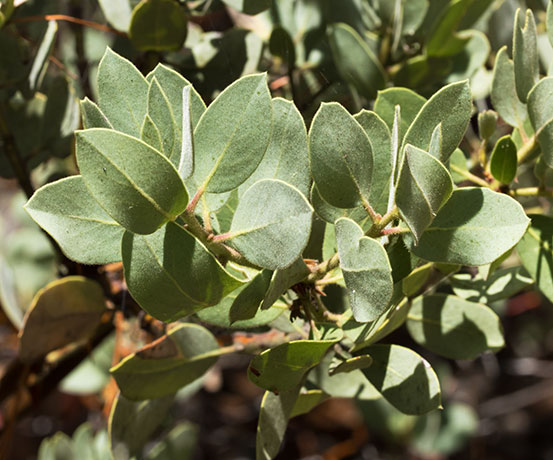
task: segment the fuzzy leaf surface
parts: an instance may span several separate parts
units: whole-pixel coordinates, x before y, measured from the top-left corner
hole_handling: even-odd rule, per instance
[[[153,234],[145,236],[125,232],[122,244],[122,252],[125,275],[129,291],[142,308],[161,321],[174,321],[207,306],[216,305],[224,297],[243,283],[228,273],[211,253],[192,235],[174,223],[170,223]]]
[[[254,184],[246,191],[240,200],[232,221],[230,232],[230,237],[233,244],[249,261],[261,267],[273,270],[290,266],[302,253],[308,243],[311,227],[313,209],[304,196],[295,188],[279,180],[265,179]]]
[[[517,94],[520,101],[525,103],[529,92],[539,79],[539,59],[537,41],[537,33],[535,21],[532,11],[529,8],[524,16],[520,10],[516,11],[513,40],[513,54],[515,85]]]
[[[93,196],[113,219],[132,232],[143,234],[152,233],[164,223],[175,218],[185,210],[188,200],[188,194],[174,166],[159,152],[140,140],[119,132],[102,128],[96,128],[77,132],[77,160],[84,182]]]
[[[405,237],[414,254],[428,261],[466,265],[483,265],[491,263],[515,245],[522,238],[530,222],[520,204],[508,196],[488,189],[467,187],[455,190],[448,201],[441,209],[432,223],[422,235],[417,246],[410,236]]]
[[[336,223],[336,237],[340,259],[340,267],[342,271],[354,317],[359,322],[366,322],[375,320],[385,311],[392,297],[393,291],[392,271],[386,251],[376,240],[365,236],[363,231],[353,220],[346,218],[341,218]]]
[[[369,201],[373,171],[373,157],[372,148],[368,137],[361,125],[339,103],[323,103],[314,118],[309,133],[310,157],[311,171],[319,192],[325,201],[334,206],[341,208],[352,208]]]

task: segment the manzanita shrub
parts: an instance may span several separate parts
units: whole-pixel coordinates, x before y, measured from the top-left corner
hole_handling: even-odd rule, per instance
[[[496,57],[491,93],[493,109],[478,114],[479,156],[468,160],[459,148],[474,112],[469,80],[453,81],[426,98],[402,86],[383,89],[386,79],[372,73],[365,97],[377,96],[372,109],[352,114],[338,102],[322,103],[307,128],[299,109],[289,99],[272,98],[265,73],[242,76],[223,90],[207,107],[190,82],[162,63],[145,76],[130,62],[108,48],[98,67],[98,103],[85,98],[80,104],[83,129],[75,132],[76,158],[80,174],[49,183],[36,191],[24,209],[54,239],[68,258],[84,265],[123,264],[126,287],[133,299],[148,315],[167,324],[166,334],[123,359],[110,370],[121,392],[111,411],[109,432],[113,454],[137,455],[169,410],[176,392],[194,387],[221,356],[232,353],[252,354],[247,377],[264,390],[257,432],[257,459],[276,457],[289,419],[307,412],[329,397],[383,398],[405,414],[421,415],[442,407],[440,383],[430,363],[413,350],[382,340],[404,324],[415,343],[435,354],[454,359],[474,359],[485,351],[499,351],[505,344],[499,317],[487,304],[509,297],[533,284],[553,302],[552,217],[526,214],[518,198],[550,194],[553,166],[553,77],[540,75],[535,18],[530,10],[516,13],[512,58],[504,47]],[[83,276],[70,276],[51,283],[36,295],[21,332],[19,359],[30,364],[50,351],[91,335],[109,313],[100,284]],[[375,63],[373,54],[346,25],[336,25],[328,30],[333,54],[348,81],[361,92],[367,73],[349,74],[344,45],[353,39]],[[437,27],[423,60],[457,55],[472,37],[452,35]],[[261,339],[227,345],[216,340],[212,326],[257,334]],[[533,171],[538,186],[523,187],[526,172]],[[553,44],[553,9],[550,4],[546,20]],[[324,295],[330,288],[344,293],[344,297]],[[271,36],[273,51],[283,44]],[[513,130],[498,125],[498,116]],[[472,275],[462,268],[479,267]]]

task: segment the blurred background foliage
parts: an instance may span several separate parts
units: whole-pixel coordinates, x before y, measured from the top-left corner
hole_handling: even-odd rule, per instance
[[[190,80],[207,103],[238,77],[258,71],[268,72],[272,94],[294,100],[308,123],[322,101],[339,101],[353,112],[371,107],[378,91],[391,86],[405,86],[426,97],[447,83],[470,78],[476,108],[481,112],[489,107],[494,56],[502,46],[512,47],[513,18],[517,8],[531,8],[537,18],[541,73],[552,75],[553,50],[544,32],[546,0],[180,0],[6,0],[0,1],[0,180],[0,374],[9,375],[11,363],[17,352],[17,333],[35,292],[59,276],[57,249],[21,209],[23,202],[42,184],[76,172],[73,154],[73,130],[80,128],[79,98],[97,99],[96,76],[98,63],[107,46],[129,59],[145,74],[162,61]],[[487,354],[472,362],[446,360],[424,352],[439,373],[444,395],[444,410],[421,417],[405,416],[381,399],[361,401],[334,398],[292,421],[280,458],[372,459],[417,458],[467,458],[484,459],[553,458],[553,362],[553,309],[546,299],[532,290],[491,304],[502,317],[507,347],[496,355]],[[108,374],[109,367],[149,338],[153,328],[144,326],[144,317],[121,319],[114,332],[65,377],[56,389],[9,398],[18,391],[0,384],[3,405],[0,420],[0,457],[18,459],[104,459],[111,454],[106,422],[117,389]],[[164,412],[160,426],[135,428],[133,449],[139,459],[209,458],[230,459],[253,457],[255,450],[255,428],[261,391],[248,381],[244,371],[248,358],[235,356],[223,358],[204,380],[182,390]],[[471,156],[481,147],[474,125],[467,131],[460,167],[469,169]],[[398,330],[389,340],[419,349],[403,330]],[[121,289],[118,267],[104,267],[115,287]],[[132,407],[127,413],[151,415],[151,407]],[[547,211],[550,202],[538,198],[532,204]],[[15,420],[20,403],[26,410]],[[52,364],[60,351],[47,358]],[[118,433],[127,442],[129,433]]]

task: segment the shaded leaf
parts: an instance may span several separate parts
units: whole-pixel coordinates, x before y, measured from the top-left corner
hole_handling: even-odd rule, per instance
[[[266,309],[273,305],[289,288],[305,279],[309,275],[310,271],[302,258],[299,258],[287,268],[277,270],[274,272],[261,306],[262,309]]]
[[[129,0],[99,0],[99,4],[106,19],[114,28],[122,32],[127,32],[130,24],[132,11]]]
[[[372,345],[362,351],[371,355],[374,363],[369,367],[362,370],[365,376],[384,397],[395,407],[405,414],[420,415],[441,407],[441,391],[437,376],[426,360],[410,349],[397,345]]]
[[[309,147],[311,170],[314,181],[323,199],[333,206],[344,208],[351,208],[368,202],[370,194],[373,169],[373,155],[370,141],[361,125],[339,103],[323,103],[313,119],[309,135]]]
[[[33,93],[38,90],[42,82],[46,69],[51,50],[54,43],[58,28],[57,21],[49,20],[47,27],[36,54],[31,67],[28,78],[28,83],[30,91]]]
[[[340,74],[344,80],[354,86],[359,93],[369,99],[374,99],[378,90],[385,86],[386,78],[386,73],[380,62],[367,44],[363,39],[353,28],[346,24],[339,23],[329,26],[328,33],[330,45],[336,66]]]
[[[409,243],[414,254],[429,261],[466,265],[484,265],[492,262],[516,244],[524,234],[530,222],[519,203],[506,195],[494,192],[488,189],[467,187],[455,190],[448,201],[439,212],[433,222],[421,236],[417,246],[407,234],[406,239]]]
[[[517,159],[517,148],[510,135],[508,135],[499,139],[495,145],[490,158],[490,170],[494,178],[505,184],[511,183],[515,179],[518,164]]]
[[[284,27],[277,26],[272,29],[269,41],[269,49],[272,55],[276,56],[282,59],[289,69],[294,67],[296,60],[295,45],[292,38],[289,33]]]
[[[453,188],[452,179],[444,165],[437,159],[425,151],[412,146],[408,144],[405,148],[403,163],[400,173],[396,193],[396,201],[400,214],[411,230],[416,240],[420,238],[425,229],[430,225],[439,210],[447,201],[451,195]]]
[[[100,206],[89,193],[81,176],[71,176],[46,185],[37,190],[25,206],[26,210],[37,223],[53,237],[67,256],[71,259],[83,264],[96,264],[100,265],[121,260],[120,247],[124,229],[115,222]]]
[[[348,217],[362,225],[366,221],[370,220],[367,210],[361,205],[354,208],[339,208],[331,205],[324,200],[320,194],[316,185],[314,183],[311,189],[311,202],[316,213],[321,219],[331,224],[334,224],[336,220],[342,217]]]
[[[407,321],[407,328],[412,338],[418,343],[434,353],[452,359],[474,359],[486,350],[497,351],[504,346],[504,341],[500,319],[490,308],[485,305],[468,301],[451,295],[436,294],[417,298],[412,304]]]
[[[98,128],[76,132],[77,160],[84,182],[94,197],[111,216],[124,227],[136,233],[147,234],[153,232],[163,224],[174,219],[185,210],[188,200],[187,192],[176,170],[163,155],[140,140],[116,131]],[[155,170],[155,175],[150,173]]]
[[[101,321],[102,316],[106,309],[102,288],[98,283],[80,276],[70,276],[51,282],[36,294],[31,305],[24,318],[24,323],[19,335],[19,357],[23,362],[30,363],[52,351],[79,340],[85,339],[91,336]]]
[[[291,418],[309,413],[311,410],[323,402],[332,397],[321,390],[308,390],[300,393],[295,403],[291,413],[289,418]]]
[[[517,251],[521,260],[522,264],[536,283],[536,287],[551,301],[553,301],[553,218],[542,215],[530,215],[531,221],[530,227],[517,246]]]
[[[231,324],[241,320],[248,320],[254,318],[265,296],[271,282],[272,272],[268,270],[263,270],[249,282],[247,286],[242,289],[232,304],[229,311],[229,319]]]
[[[192,460],[195,454],[198,435],[198,427],[190,422],[181,422],[174,428],[157,444],[149,451],[145,457],[146,460],[174,460],[176,455],[181,460]]]
[[[267,85],[267,74],[257,74],[241,78],[225,89],[209,107],[202,116],[194,132],[195,166],[192,178],[202,191],[218,193],[229,191],[239,186],[254,172],[264,155],[270,140],[273,116],[271,98]]]
[[[218,359],[218,344],[213,335],[206,329],[198,325],[186,323],[175,327],[169,333],[125,358],[110,370],[124,396],[129,399],[134,400],[154,399],[170,395],[176,392],[182,387],[192,382],[203,375]]]
[[[341,218],[336,223],[336,237],[340,259],[340,266],[348,292],[348,296],[354,317],[358,322],[366,322],[376,320],[386,309],[393,295],[393,283],[391,273],[391,267],[385,249],[375,240],[365,236],[363,231],[353,220],[346,218]]]
[[[424,285],[428,279],[433,270],[433,263],[429,263],[418,267],[414,270],[406,277],[402,281],[402,290],[405,296],[411,297],[418,293],[418,292]]]
[[[160,132],[156,125],[153,121],[151,117],[147,114],[144,119],[141,130],[140,137],[144,142],[154,149],[160,152],[163,152],[163,143]]]
[[[125,276],[129,291],[142,308],[161,321],[174,321],[205,307],[218,304],[220,300],[243,283],[228,273],[211,253],[192,235],[174,223],[170,223],[153,234],[146,236],[134,235],[128,232],[123,236],[122,251]]]
[[[288,267],[300,256],[307,245],[310,233],[313,209],[304,196],[295,188],[279,180],[266,179],[258,182],[251,186],[241,198],[233,218],[229,236],[233,244],[250,262],[261,267],[273,270]]]
[[[251,15],[255,15],[269,8],[272,4],[272,0],[223,0],[223,2],[232,7],[244,13]]]
[[[125,452],[129,458],[135,456],[140,455],[144,446],[149,442],[151,437],[165,419],[174,400],[174,395],[169,395],[158,399],[146,400],[137,402],[127,399],[120,392],[113,403],[111,410],[109,419],[108,432],[110,440],[111,450],[119,455]]]
[[[107,118],[100,109],[94,102],[87,98],[80,101],[80,106],[83,122],[83,129],[94,128],[104,128],[113,129],[113,127]]]
[[[129,36],[134,46],[140,50],[160,51],[177,50],[183,46],[187,33],[187,17],[184,8],[179,3],[172,0],[143,0],[133,8],[129,30]]]
[[[544,101],[550,101],[553,96],[553,77],[547,77],[540,80],[531,90],[528,94],[527,106],[529,118],[536,133],[544,128],[553,118],[553,109]]]
[[[340,361],[338,365],[329,369],[329,374],[333,375],[341,373],[349,373],[356,370],[363,369],[370,366],[372,363],[372,357],[367,354],[363,355],[355,356],[346,360]]]
[[[458,1],[449,2],[447,8],[445,8],[429,33],[426,42],[426,52],[429,56],[438,57],[446,57],[458,54],[463,48],[467,42],[468,38],[456,32],[466,11],[472,0],[456,0]]]
[[[159,131],[162,144],[162,148],[158,150],[163,153],[176,167],[178,167],[180,156],[180,152],[176,138],[177,131],[176,126],[176,120],[172,112],[171,107],[166,95],[159,84],[155,76],[151,79],[148,94],[147,112],[152,121]]]
[[[99,106],[113,127],[117,130],[135,137],[139,137],[143,120],[147,110],[148,83],[142,75],[131,62],[115,53],[108,47],[98,67],[98,82]]]

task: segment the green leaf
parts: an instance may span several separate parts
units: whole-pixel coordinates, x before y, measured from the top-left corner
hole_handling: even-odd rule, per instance
[[[269,49],[272,55],[281,58],[283,62],[287,65],[289,69],[294,68],[296,60],[295,45],[293,40],[288,31],[283,27],[277,26],[272,29],[269,41]]]
[[[257,429],[256,444],[256,460],[272,460],[278,453],[283,440],[287,425],[299,395],[300,385],[288,391],[284,391],[276,394],[267,390],[264,394],[261,404]]]
[[[18,355],[22,362],[30,363],[52,351],[79,340],[85,339],[91,336],[100,324],[102,316],[106,310],[102,287],[96,282],[80,276],[70,276],[51,282],[37,293],[25,317],[23,326],[19,338],[19,346]]]
[[[435,23],[433,28],[428,34],[426,46],[426,55],[434,57],[448,57],[458,54],[463,48],[469,39],[457,33],[455,33],[469,5],[474,0],[458,0],[449,2],[448,5]]]
[[[57,21],[49,20],[47,27],[34,59],[29,73],[28,80],[29,89],[33,93],[39,89],[46,71],[47,66],[50,53],[56,37],[58,29]]]
[[[328,33],[331,51],[338,70],[342,78],[349,83],[362,95],[369,99],[375,99],[377,91],[385,86],[386,78],[386,73],[380,62],[363,39],[353,28],[346,24],[340,23],[329,26]]]
[[[546,15],[546,23],[547,35],[550,42],[553,46],[553,6],[551,2],[549,2],[547,6]]]
[[[231,324],[241,320],[248,320],[255,317],[269,287],[271,279],[273,273],[268,270],[263,270],[249,282],[247,286],[241,290],[232,304],[229,311],[229,320]]]
[[[229,329],[238,330],[256,328],[267,325],[277,319],[283,312],[288,310],[288,306],[283,302],[277,302],[271,308],[263,309],[257,309],[255,316],[249,319],[239,320],[232,323],[229,317],[230,308],[233,304],[238,296],[248,285],[244,284],[225,297],[218,305],[203,309],[197,312],[196,316],[203,322],[213,325]]]
[[[107,118],[96,104],[89,99],[87,98],[80,101],[80,106],[83,122],[83,129],[94,128],[102,128],[113,129],[113,127]]]
[[[194,154],[193,131],[191,116],[191,105],[190,96],[192,86],[183,87],[182,100],[183,111],[182,126],[182,138],[180,148],[180,153],[176,147],[173,150],[178,153],[177,159],[178,158],[177,170],[181,178],[186,179],[190,177],[193,173],[194,167]],[[175,145],[179,145],[178,140]]]
[[[406,277],[402,281],[402,290],[404,294],[408,297],[412,297],[419,292],[426,282],[431,274],[433,270],[433,263],[428,263],[419,267],[414,270]]]
[[[155,77],[158,81],[170,104],[177,126],[178,134],[177,138],[179,142],[182,137],[182,127],[180,123],[183,119],[183,89],[190,86],[190,112],[192,127],[195,128],[200,118],[206,109],[205,104],[197,92],[188,81],[177,72],[162,64],[158,64],[153,71],[146,76],[146,79],[149,83]]]
[[[370,141],[361,125],[339,103],[323,103],[314,118],[309,133],[310,159],[311,169],[314,181],[323,199],[333,206],[344,208],[351,208],[368,202],[370,193],[373,170],[373,155]]]
[[[390,130],[384,121],[374,112],[363,110],[354,116],[356,120],[364,129],[370,141],[373,154],[373,173],[369,200],[374,210],[378,213],[385,214],[387,210],[390,180],[392,172],[392,157],[391,134]]]
[[[163,152],[163,143],[159,129],[153,121],[151,117],[147,114],[144,119],[141,130],[140,137],[144,142],[154,149],[160,152]]]
[[[186,38],[188,25],[187,16],[183,7],[173,0],[142,0],[139,4],[134,7],[129,28],[129,36],[133,45],[138,49],[144,51],[158,51],[177,50],[182,47]]]
[[[553,118],[553,108],[544,102],[550,100],[553,96],[553,77],[547,77],[540,80],[531,90],[528,94],[527,106],[530,119],[535,132],[537,133],[545,127]]]
[[[186,421],[180,423],[175,427],[158,443],[147,453],[144,460],[174,460],[176,454],[180,460],[191,460],[194,458],[198,442],[199,432],[198,426]]]
[[[311,202],[317,215],[323,220],[331,224],[332,224],[341,217],[348,217],[362,225],[370,219],[367,210],[361,205],[354,208],[339,208],[331,205],[324,200],[321,196],[316,185],[314,183],[311,189]]]
[[[413,303],[407,319],[407,328],[412,338],[421,345],[436,354],[452,359],[474,359],[486,350],[497,351],[504,347],[504,342],[500,318],[486,305],[472,302],[450,295],[437,294],[417,298]]]
[[[431,97],[424,105],[409,128],[403,140],[403,146],[409,144],[424,150],[428,149],[434,130],[438,124],[442,123],[442,156],[438,159],[445,163],[462,140],[472,114],[472,106],[470,88],[467,80],[445,86]]]
[[[270,140],[273,119],[271,98],[267,85],[267,74],[257,74],[241,78],[224,90],[202,116],[194,132],[195,166],[192,178],[202,191],[218,193],[229,191],[239,186],[254,172],[264,155]]]
[[[223,0],[223,2],[229,6],[237,10],[249,15],[255,15],[260,13],[268,9],[272,5],[272,0]]]
[[[497,128],[498,116],[497,112],[490,110],[486,110],[479,113],[478,116],[478,129],[481,140],[487,140],[491,138],[494,134]]]
[[[159,131],[163,147],[159,150],[178,168],[180,156],[179,144],[176,139],[177,132],[175,119],[168,99],[155,77],[151,78],[148,94],[147,112],[153,122]]]
[[[349,373],[356,370],[363,369],[370,366],[372,363],[372,357],[366,354],[364,355],[355,356],[346,360],[340,360],[336,366],[329,368],[329,374],[333,375],[341,373]]]
[[[244,193],[237,207],[227,239],[231,239],[234,246],[253,264],[272,270],[288,267],[300,256],[308,243],[311,227],[313,209],[304,196],[295,188],[279,180],[265,179],[254,184]]]
[[[77,160],[84,182],[94,197],[107,212],[118,222],[127,229],[136,233],[145,234],[151,233],[168,221],[173,220],[185,210],[188,200],[187,192],[176,170],[164,156],[140,140],[116,131],[98,128],[76,132],[77,152]]]
[[[187,231],[172,222],[153,234],[146,236],[136,235],[126,232],[123,238],[122,249],[123,262],[128,289],[135,300],[151,315],[163,321],[174,321],[207,306],[216,305],[224,297],[242,284],[240,280],[230,275],[207,249]]]
[[[99,4],[106,19],[114,28],[122,32],[128,32],[132,13],[129,0],[99,0]]]
[[[264,351],[252,359],[248,369],[248,377],[255,384],[264,389],[278,393],[292,389],[300,384],[305,374],[320,362],[330,347],[341,339],[342,333],[340,329],[335,329],[330,332],[328,340],[297,340],[282,344]]]
[[[521,24],[523,20],[521,11],[519,8],[515,15],[515,20],[513,40],[513,54],[515,85],[517,94],[520,101],[525,103],[529,92],[539,79],[539,60],[537,44],[537,33],[533,12],[529,9],[525,13],[524,25]]]
[[[374,110],[386,123],[391,131],[392,130],[395,116],[395,106],[398,105],[401,107],[401,113],[400,134],[399,136],[400,142],[410,126],[425,103],[426,99],[408,88],[400,88],[396,87],[379,91],[374,106]]]
[[[451,195],[453,188],[452,179],[444,165],[430,154],[408,144],[405,148],[404,158],[398,181],[396,193],[396,202],[401,215],[411,230],[417,242],[424,231],[432,222],[440,208],[445,204]]]
[[[263,159],[255,171],[239,188],[240,195],[256,182],[262,179],[279,179],[295,187],[305,196],[309,196],[310,176],[308,147],[307,134],[303,118],[293,102],[280,98],[276,98],[272,100],[273,114],[273,127],[270,141]]]
[[[514,127],[522,127],[527,117],[526,105],[518,99],[515,82],[515,74],[513,61],[509,59],[506,45],[499,50],[496,57],[493,74],[491,94],[492,103],[494,108],[505,122]]]
[[[437,376],[426,360],[410,349],[397,345],[373,345],[364,349],[363,353],[371,354],[374,363],[369,367],[362,370],[365,376],[384,397],[389,402],[404,414],[421,415],[441,407],[441,392]]]
[[[71,259],[84,264],[93,264],[101,265],[121,260],[120,247],[124,229],[115,222],[100,206],[92,197],[88,191],[81,176],[71,176],[46,185],[37,190],[25,206],[26,210],[37,223],[53,237],[67,256]]]
[[[275,271],[265,295],[261,308],[263,309],[267,309],[273,305],[289,288],[305,279],[309,275],[310,271],[302,258],[300,257],[293,263],[289,267]]]
[[[309,413],[312,409],[330,398],[331,396],[321,390],[308,390],[308,391],[300,393],[295,403],[291,413],[289,418],[291,418]]]
[[[182,387],[192,382],[203,375],[217,360],[219,355],[218,345],[214,336],[206,329],[198,325],[186,323],[175,327],[169,333],[125,358],[110,370],[124,396],[131,400],[139,400],[161,398],[175,393]]]
[[[449,160],[449,165],[450,173],[455,184],[456,183],[466,180],[466,176],[461,173],[464,172],[469,172],[469,169],[467,165],[467,159],[464,154],[462,150],[458,148],[453,153]]]
[[[448,201],[439,212],[433,222],[425,231],[416,246],[412,238],[406,237],[413,253],[422,258],[430,261],[466,265],[484,265],[492,262],[511,248],[522,238],[529,224],[529,220],[520,204],[507,195],[494,192],[488,189],[467,187],[455,190]]]
[[[487,304],[501,300],[507,299],[514,296],[524,289],[530,286],[534,283],[533,279],[523,274],[523,268],[519,266],[496,270],[486,280],[479,276],[475,278],[470,273],[462,273],[454,275],[450,280],[453,290],[456,295],[469,301]]]
[[[113,127],[117,130],[135,137],[139,137],[143,120],[147,110],[148,83],[142,75],[131,62],[115,53],[108,47],[98,67],[98,82],[99,106]]]
[[[499,139],[495,145],[490,158],[490,171],[495,179],[505,184],[508,184],[512,182],[516,176],[517,168],[518,164],[517,159],[517,148],[510,135],[506,135]]]
[[[391,273],[391,267],[385,249],[375,240],[365,236],[362,229],[353,221],[347,218],[341,218],[336,223],[336,237],[340,259],[340,263],[348,293],[350,304],[356,321],[365,322],[376,320],[386,309],[393,295],[393,283]]]
[[[108,432],[112,452],[120,452],[124,451],[130,458],[142,454],[143,447],[151,440],[150,438],[167,417],[174,400],[174,395],[170,395],[157,399],[141,401],[131,401],[119,393],[113,403],[109,417]]]
[[[553,301],[553,248],[552,244],[553,238],[553,218],[542,215],[530,215],[531,221],[530,227],[517,246],[517,251],[521,260],[522,264],[536,283],[536,287],[551,301]]]

